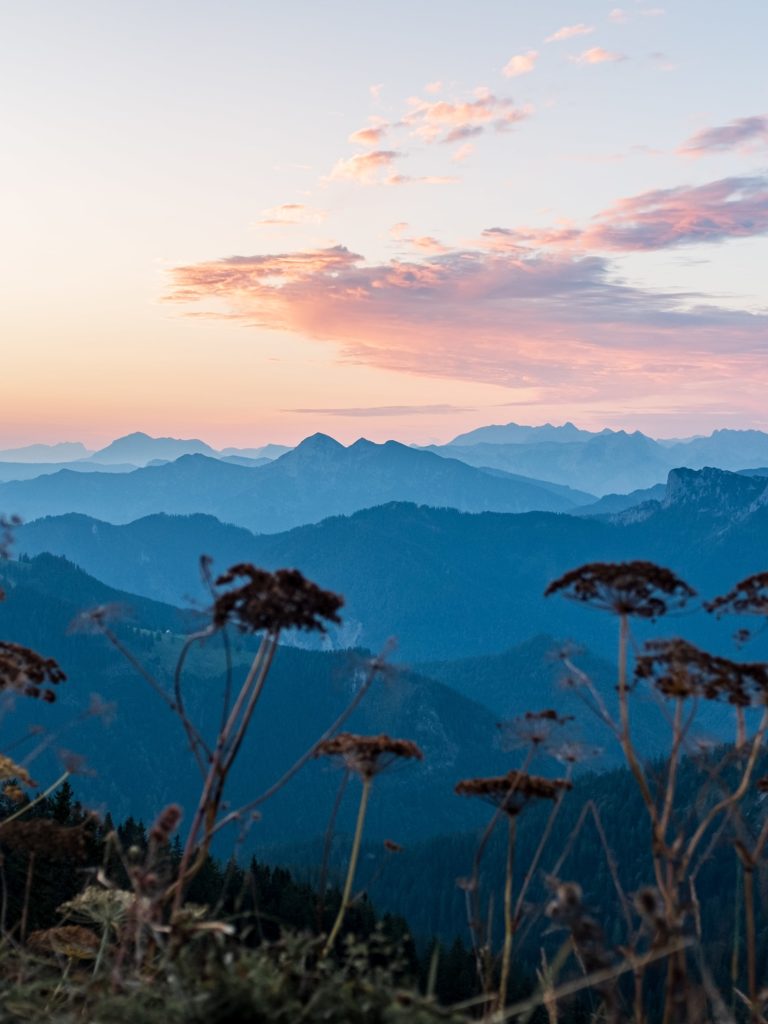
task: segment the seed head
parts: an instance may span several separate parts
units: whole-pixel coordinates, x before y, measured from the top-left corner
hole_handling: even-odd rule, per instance
[[[541,799],[555,800],[563,793],[572,788],[572,784],[566,779],[549,779],[519,771],[513,770],[502,776],[474,778],[460,781],[455,787],[455,792],[460,796],[479,797],[499,808],[512,817],[520,813],[525,806],[534,800]]]
[[[727,614],[739,614],[763,617],[768,616],[768,572],[763,572],[751,576],[741,581],[730,591],[704,604],[705,609],[719,618]],[[738,643],[742,643],[749,639],[750,633],[748,629],[742,629],[737,632],[735,639]]]
[[[258,632],[264,630],[276,636],[283,629],[294,628],[323,632],[327,631],[324,621],[340,623],[338,612],[344,600],[332,592],[323,590],[307,579],[297,570],[281,569],[271,573],[245,562],[234,566],[216,580],[216,586],[224,586],[245,579],[243,584],[219,595],[214,603],[213,622],[218,629],[233,621],[242,632]]]
[[[370,736],[347,733],[342,733],[320,743],[315,752],[315,756],[328,756],[340,758],[346,767],[367,781],[379,774],[400,758],[422,760],[423,754],[419,747],[412,741],[392,738],[385,734]]]
[[[644,652],[638,656],[635,669],[636,679],[648,681],[665,696],[680,699],[699,697],[709,700],[724,700],[734,706],[747,707],[756,700],[764,702],[768,693],[768,665],[761,663],[741,663],[711,654],[680,638],[668,640],[652,641],[645,644]]]
[[[57,685],[66,679],[66,675],[55,660],[44,657],[29,648],[12,642],[0,641],[0,690],[10,690],[23,695],[51,702],[55,701],[54,691],[46,688],[47,684]]]
[[[670,607],[681,607],[696,594],[694,590],[671,571],[648,561],[633,561],[624,563],[590,563],[569,572],[549,585],[545,591],[545,597],[561,591],[569,599],[591,604],[615,614],[650,619],[654,619],[666,613]]]

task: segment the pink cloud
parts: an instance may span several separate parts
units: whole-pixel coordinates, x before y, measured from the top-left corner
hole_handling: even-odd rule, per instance
[[[485,243],[495,250],[517,251],[521,247],[564,249],[576,251],[650,251],[686,244],[717,243],[731,238],[752,237],[768,233],[768,177],[727,178],[699,186],[650,191],[620,200],[595,216],[592,223],[585,228],[569,225],[550,228],[496,228],[484,233]]]
[[[579,36],[590,34],[594,31],[594,27],[581,23],[562,27],[545,39],[545,43],[567,40]]]
[[[387,122],[374,124],[356,131],[350,134],[348,141],[352,143],[368,146],[380,146],[388,128]]]
[[[443,85],[442,81],[438,80],[427,83],[424,87],[424,90],[431,95],[438,94],[442,91]]]
[[[720,396],[727,385],[737,389],[746,381],[768,383],[765,343],[768,317],[702,305],[699,297],[635,288],[618,281],[611,265],[600,257],[458,250],[426,258],[371,265],[341,246],[328,250],[223,259],[174,269],[171,301],[218,306],[248,324],[337,345],[344,359],[384,369],[504,385],[540,397],[567,399],[571,404],[600,399],[609,387],[614,400],[660,394],[677,397],[692,387]]]
[[[358,154],[346,159],[339,160],[331,171],[329,178],[333,180],[349,180],[365,184],[370,184],[379,180],[379,172],[383,169],[389,169],[400,154],[393,150],[376,150],[366,153]]]
[[[490,126],[498,131],[507,129],[531,115],[529,109],[516,107],[512,100],[497,97],[488,90],[479,89],[475,92],[476,100],[453,102],[442,100],[432,102],[413,97],[409,102],[409,110],[403,118],[403,123],[411,128],[414,135],[426,142],[456,142],[479,134]]]
[[[276,225],[317,224],[323,222],[327,217],[327,210],[312,208],[303,204],[289,203],[261,210],[261,219],[256,222],[260,226]]]
[[[618,7],[611,10],[608,16],[611,21],[615,23],[626,23],[629,19],[629,14],[623,9]]]
[[[696,157],[710,153],[727,151],[733,149],[747,148],[751,144],[768,144],[768,116],[759,115],[736,119],[726,124],[703,129],[686,140],[678,150],[681,154]]]
[[[460,163],[467,159],[474,151],[474,145],[467,142],[460,146],[453,154],[451,158],[453,162]]]
[[[620,53],[610,51],[598,46],[583,51],[580,55],[570,58],[574,63],[580,64],[591,65],[609,62],[617,62],[625,60],[626,56]]]
[[[502,73],[507,77],[515,77],[532,72],[539,55],[538,51],[532,50],[525,53],[512,56],[502,70]]]

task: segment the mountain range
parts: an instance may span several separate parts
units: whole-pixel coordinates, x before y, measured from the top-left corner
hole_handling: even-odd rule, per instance
[[[47,517],[20,527],[15,550],[32,554],[46,550],[66,556],[103,581],[159,600],[204,604],[209,599],[196,566],[199,554],[212,556],[217,571],[244,559],[269,568],[296,566],[323,586],[343,594],[347,601],[344,630],[333,638],[337,646],[360,644],[375,650],[395,635],[403,658],[414,661],[467,657],[501,651],[542,634],[577,640],[604,657],[612,657],[615,637],[607,618],[573,603],[541,596],[549,581],[586,561],[650,559],[677,571],[708,598],[763,567],[760,554],[768,541],[768,478],[707,469],[671,471],[662,501],[648,501],[617,514],[587,517],[537,512],[523,514],[467,513],[406,503],[391,503],[272,535],[258,536],[208,516],[153,515],[125,525],[111,525],[80,515]],[[701,641],[727,644],[734,626],[691,613],[681,624]],[[681,628],[675,620],[664,629]]]
[[[321,433],[304,440],[299,446],[265,465],[240,465],[199,454],[185,455],[173,462],[141,468],[129,473],[74,472],[69,469],[27,480],[0,483],[0,508],[29,519],[49,514],[79,512],[121,524],[146,514],[203,512],[258,532],[274,532],[391,501],[410,501],[471,511],[491,510],[517,513],[533,509],[565,511],[594,500],[593,495],[493,471],[478,470],[461,462],[392,442],[379,445],[362,439],[347,448]]]

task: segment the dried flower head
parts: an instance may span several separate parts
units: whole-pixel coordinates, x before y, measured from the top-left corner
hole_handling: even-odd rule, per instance
[[[681,699],[700,696],[708,700],[725,700],[734,706],[747,707],[757,698],[764,701],[768,692],[768,665],[760,663],[741,663],[711,654],[680,638],[668,640],[651,641],[645,644],[644,652],[638,656],[635,669],[636,679],[650,681],[664,696]]]
[[[233,566],[216,580],[216,586],[224,586],[244,579],[245,583],[217,596],[213,610],[214,627],[220,628],[232,621],[244,632],[256,632],[264,630],[275,635],[284,629],[294,628],[326,632],[326,622],[340,623],[338,612],[344,600],[332,592],[323,590],[307,579],[297,570],[281,569],[271,573],[246,563]]]
[[[16,780],[29,788],[38,785],[32,779],[28,771],[24,767],[17,764],[8,756],[0,754],[0,781],[11,780]]]
[[[619,615],[653,619],[665,614],[670,607],[681,607],[696,594],[694,590],[671,571],[648,561],[634,561],[623,563],[591,563],[571,571],[550,584],[545,591],[545,596],[560,592],[570,599],[591,604]]]
[[[66,918],[97,924],[104,928],[116,928],[136,901],[135,894],[127,890],[106,888],[90,885],[76,895],[73,899],[62,904],[58,909]]]
[[[762,572],[751,576],[741,581],[730,591],[704,604],[705,609],[719,618],[726,614],[736,614],[768,617],[768,572]],[[738,643],[744,643],[750,638],[750,631],[744,628],[737,631],[735,638]]]
[[[757,779],[755,785],[759,793],[768,793],[768,776],[762,776],[761,778]]]
[[[531,746],[539,749],[549,744],[552,735],[559,729],[573,721],[573,716],[560,716],[555,710],[547,709],[539,712],[527,711],[524,715],[518,716],[511,720],[497,723],[502,749],[507,750],[515,749],[524,746]]]
[[[86,857],[87,851],[85,829],[80,825],[73,827],[64,826],[48,819],[17,820],[0,823],[0,844],[12,850],[19,851],[49,859],[64,857],[80,860]]]
[[[12,642],[0,641],[0,690],[10,690],[23,695],[52,702],[56,699],[53,691],[47,688],[47,684],[57,685],[66,679],[66,675],[55,660],[44,657],[29,648]]]
[[[519,814],[525,806],[534,800],[543,799],[555,800],[563,793],[572,788],[572,784],[566,779],[552,779],[531,775],[521,771],[513,770],[502,776],[474,778],[460,781],[455,787],[455,792],[462,796],[479,797],[499,808],[512,817]]]
[[[390,853],[397,853],[402,852],[403,846],[394,841],[389,839],[385,839],[383,844],[386,851]]]
[[[336,736],[324,741],[317,746],[314,756],[328,756],[340,758],[346,767],[366,780],[370,780],[400,758],[422,760],[423,754],[419,747],[412,741],[392,738],[385,734],[371,736],[348,733],[341,733]]]
[[[72,634],[77,633],[101,633],[109,627],[110,623],[130,617],[130,609],[126,606],[119,603],[110,603],[92,607],[83,611],[75,617],[69,625],[68,632]]]
[[[64,925],[45,930],[34,931],[28,938],[28,944],[30,948],[39,953],[53,953],[58,955],[80,960],[92,960],[97,957],[100,941],[96,934],[89,929],[78,925]]]
[[[173,833],[178,827],[182,818],[182,808],[177,804],[170,804],[162,810],[151,827],[149,835],[151,840],[160,846],[168,843]]]

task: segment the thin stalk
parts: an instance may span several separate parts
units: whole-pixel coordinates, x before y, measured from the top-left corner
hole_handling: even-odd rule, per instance
[[[504,896],[504,941],[502,955],[498,1002],[498,1006],[501,1011],[506,1006],[515,922],[512,901],[514,860],[516,833],[516,817],[510,815],[508,825],[508,836]]]
[[[745,940],[746,944],[748,991],[750,1007],[750,1017],[751,1021],[757,1021],[759,1017],[757,1002],[756,957],[756,930],[754,906],[754,876],[752,866],[745,864],[743,868],[743,886],[745,921]]]
[[[326,957],[333,947],[342,925],[349,902],[360,849],[366,813],[372,782],[372,778],[363,778],[362,790],[353,842],[346,878],[339,910],[333,926],[324,946],[322,955]]]
[[[322,922],[325,906],[325,901],[330,853],[337,817],[351,774],[347,768],[343,774],[329,819],[324,839],[321,867],[318,886],[317,925],[319,931],[322,931]]]
[[[26,876],[23,905],[20,926],[20,941],[23,943],[26,939],[29,909],[36,856],[33,850],[29,856],[28,868]]]

